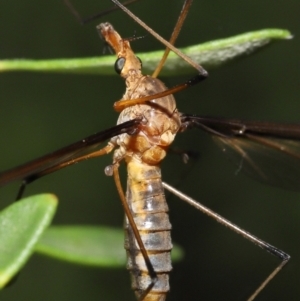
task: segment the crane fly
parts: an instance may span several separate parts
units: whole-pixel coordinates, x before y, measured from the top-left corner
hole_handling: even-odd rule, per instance
[[[22,180],[24,184],[18,194],[18,198],[22,196],[25,185],[43,176],[80,161],[106,154],[115,149],[113,164],[106,168],[106,174],[114,175],[127,217],[126,229],[127,235],[125,245],[129,259],[128,265],[133,279],[133,287],[139,300],[165,300],[169,288],[168,277],[171,267],[169,254],[171,249],[170,232],[170,224],[167,219],[167,206],[164,201],[162,185],[200,210],[214,217],[219,221],[281,259],[281,263],[262,284],[248,300],[252,300],[287,262],[289,255],[228,222],[170,186],[161,182],[159,164],[166,154],[168,147],[178,132],[193,128],[198,128],[210,133],[225,151],[235,153],[241,159],[239,165],[243,169],[247,169],[265,182],[293,189],[299,189],[299,164],[300,154],[299,149],[300,129],[299,125],[258,122],[249,122],[233,119],[213,118],[180,113],[171,94],[197,83],[206,77],[206,71],[200,66],[194,65],[199,72],[192,80],[168,90],[156,77],[144,76],[140,73],[141,63],[131,50],[128,39],[122,39],[109,23],[102,23],[97,27],[102,36],[116,52],[118,57],[115,67],[118,73],[126,79],[127,90],[121,100],[115,104],[115,108],[121,112],[117,126],[86,138],[67,147],[21,166],[0,174],[0,185],[5,185],[16,180]],[[118,176],[118,165],[122,160],[126,160],[129,170],[128,188],[125,200]],[[290,177],[274,173],[268,166],[278,158],[292,170]],[[107,139],[111,139],[107,146],[99,150],[100,144]],[[152,191],[145,201],[139,197]],[[142,228],[154,224],[154,229]],[[156,224],[164,216],[163,224]],[[166,43],[168,47],[176,51],[173,46]],[[136,204],[129,204],[131,197]],[[143,211],[146,207],[149,212]],[[162,244],[156,245],[159,240]]]

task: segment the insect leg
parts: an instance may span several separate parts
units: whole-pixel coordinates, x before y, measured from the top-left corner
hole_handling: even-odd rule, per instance
[[[242,235],[245,238],[268,252],[277,257],[281,260],[280,264],[276,267],[260,285],[255,291],[248,299],[248,301],[254,300],[257,296],[264,288],[282,269],[286,265],[290,258],[290,255],[279,249],[260,239],[248,232],[244,230],[228,220],[216,213],[211,210],[205,206],[199,203],[190,197],[186,195],[169,185],[163,182],[163,187],[178,197],[210,217],[214,218],[218,222],[227,227],[238,234]]]
[[[188,13],[188,12],[193,0],[187,0],[185,1],[180,14],[177,21],[176,25],[174,27],[171,37],[169,41],[170,44],[174,45],[175,42],[181,30],[181,28],[183,24]],[[166,47],[166,49],[162,57],[153,74],[152,73],[152,77],[157,77],[159,74],[167,58],[170,51],[170,48]]]
[[[150,284],[147,288],[139,297],[139,301],[142,301],[153,287],[155,284],[157,280],[157,274],[155,271],[145,247],[132,215],[131,211],[126,200],[120,181],[118,169],[119,165],[118,163],[114,163],[113,168],[113,172],[114,178],[116,185],[125,213],[133,232],[143,257],[151,279],[151,283]]]
[[[163,38],[152,29],[149,26],[136,16],[129,10],[117,0],[110,0],[114,3],[119,7],[135,21],[152,35],[159,41],[164,45],[170,49],[198,71],[203,76],[207,76],[207,71],[201,66],[184,54],[178,49],[170,43]]]
[[[114,109],[118,112],[120,112],[126,108],[137,104],[142,104],[148,101],[155,99],[161,98],[178,92],[195,85],[207,78],[208,74],[203,74],[198,74],[185,82],[181,84],[177,85],[162,92],[150,95],[136,99],[128,99],[120,100],[114,103]]]

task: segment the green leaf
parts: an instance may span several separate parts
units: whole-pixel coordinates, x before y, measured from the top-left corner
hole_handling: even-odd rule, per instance
[[[181,48],[181,51],[187,55],[207,69],[218,67],[235,59],[251,54],[277,40],[282,40],[291,39],[292,35],[289,31],[280,29],[265,29],[234,36],[229,38],[212,41],[197,45]],[[115,62],[115,56],[101,56],[103,57],[66,59],[42,60],[30,60],[24,59],[4,60],[0,60],[0,72],[17,71],[30,71],[45,72],[68,73],[108,75],[116,75],[113,66]],[[160,76],[173,76],[181,74],[188,74],[194,71],[190,66],[175,54],[171,52]],[[155,52],[141,53],[136,55],[143,61],[143,70],[144,74],[151,74],[161,58],[164,51],[153,51]]]
[[[24,199],[11,205],[3,210],[0,214],[0,288],[6,286],[9,282],[18,272],[26,262],[34,250],[34,246],[44,231],[50,223],[54,215],[57,205],[57,200],[55,196],[50,194],[42,194]]]
[[[124,248],[124,230],[97,226],[55,226],[46,230],[43,236],[38,243],[36,247],[37,252],[57,259],[67,261],[78,264],[85,265],[114,268],[119,267],[124,267],[126,263],[126,254]],[[172,252],[172,259],[176,261],[180,260],[183,256],[183,252],[181,248],[176,245]]]

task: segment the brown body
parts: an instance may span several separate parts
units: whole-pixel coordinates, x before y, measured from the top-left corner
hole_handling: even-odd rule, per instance
[[[115,153],[124,148],[126,152],[126,159],[128,171],[127,191],[126,198],[144,245],[157,276],[157,280],[153,287],[144,299],[148,301],[163,301],[169,289],[169,278],[168,274],[172,268],[170,254],[172,247],[170,231],[171,227],[168,214],[168,207],[165,198],[161,180],[160,161],[166,156],[166,149],[173,140],[179,128],[180,122],[173,95],[152,101],[165,109],[170,113],[150,105],[138,105],[125,109],[121,114],[118,121],[120,123],[138,116],[143,118],[145,122],[140,128],[136,136],[123,135],[118,137],[120,148]],[[132,276],[132,287],[136,292],[137,297],[149,287],[151,280],[143,257],[136,242],[131,227],[126,218],[125,223],[125,248],[127,252],[128,260],[127,267],[130,271]],[[133,93],[126,91],[123,99],[134,99],[146,95],[138,95],[142,92],[154,94],[165,89],[164,85],[157,79],[149,77],[142,77]]]
[[[180,118],[173,95],[169,95],[163,98],[153,99],[146,104],[136,104],[125,108],[120,114],[118,124],[141,117],[142,121],[135,135],[122,134],[112,139],[110,143],[114,146],[118,146],[114,153],[114,163],[118,162],[125,158],[127,164],[128,174],[126,200],[148,256],[156,274],[156,278],[154,283],[131,226],[125,216],[125,247],[128,259],[127,268],[131,271],[132,285],[138,300],[151,301],[162,301],[166,299],[166,295],[169,290],[169,273],[172,269],[170,253],[172,248],[170,232],[171,228],[168,215],[168,208],[165,198],[161,178],[161,171],[159,165],[165,156],[167,149],[174,139],[181,126]],[[106,40],[116,51],[118,58],[125,59],[119,74],[126,79],[126,91],[120,103],[124,100],[140,99],[166,90],[165,86],[160,80],[141,74],[141,63],[132,51],[128,41],[122,39],[114,30],[110,24],[104,23],[99,26],[101,33]]]

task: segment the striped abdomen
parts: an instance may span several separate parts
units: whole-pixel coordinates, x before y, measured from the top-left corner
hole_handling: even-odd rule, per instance
[[[127,200],[144,245],[157,276],[157,280],[152,288],[143,300],[146,301],[162,301],[166,299],[166,295],[169,290],[169,273],[172,268],[170,254],[172,247],[170,232],[171,228],[168,213],[168,207],[165,198],[161,180],[161,172],[159,167],[155,166],[151,166],[141,163],[130,161],[128,164]],[[132,287],[135,292],[138,299],[140,295],[148,289],[152,280],[150,276],[144,260],[126,217],[125,218],[125,247],[128,259],[127,267],[130,271],[132,279]]]

